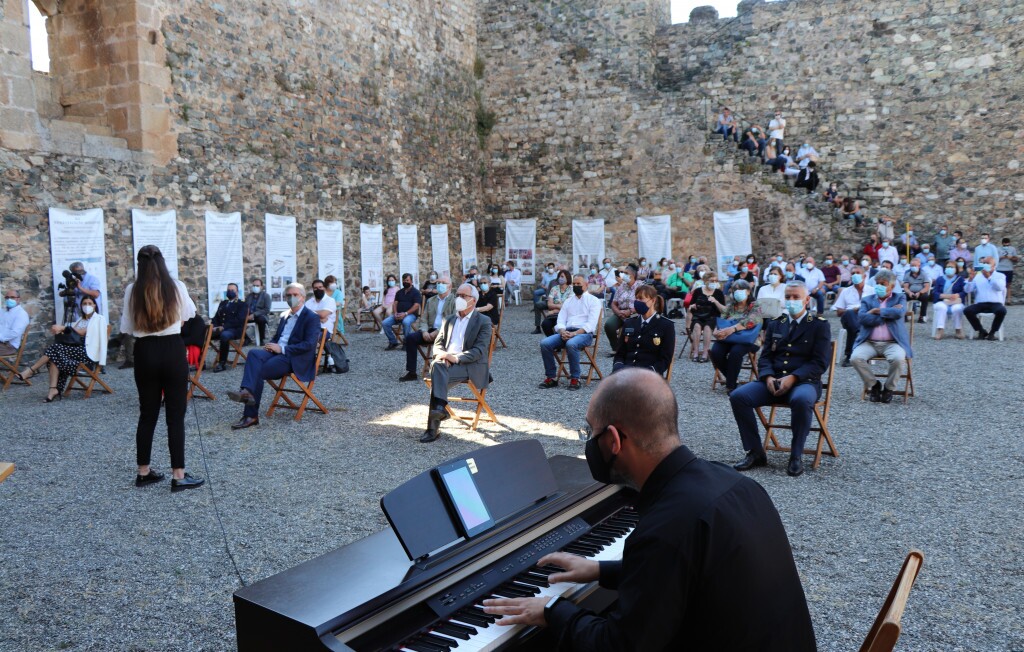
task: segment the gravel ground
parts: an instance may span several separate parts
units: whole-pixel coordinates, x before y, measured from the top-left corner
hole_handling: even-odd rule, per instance
[[[203,376],[219,400],[196,402],[188,417],[187,459],[190,472],[213,479],[205,489],[172,495],[166,483],[144,489],[133,488],[136,397],[131,373],[111,368],[105,377],[118,393],[83,400],[80,395],[49,406],[41,403],[46,381],[0,395],[0,458],[17,462],[18,470],[0,486],[0,634],[1,650],[234,650],[233,593],[240,585],[227,556],[213,510],[216,495],[232,550],[245,581],[259,580],[385,527],[378,498],[421,470],[483,444],[538,437],[550,454],[582,454],[574,432],[581,425],[591,391],[535,390],[543,372],[527,306],[508,310],[504,335],[512,349],[496,352],[490,403],[507,427],[484,426],[475,434],[449,420],[439,441],[427,446],[415,441],[424,427],[426,392],[420,383],[396,383],[405,361],[401,352],[384,353],[380,334],[351,334],[351,374],[321,378],[316,388],[332,412],[327,416],[309,412],[299,424],[283,412],[244,432],[229,430],[242,410],[222,397],[240,381],[241,369]],[[770,454],[770,467],[751,474],[769,490],[787,526],[822,650],[857,649],[909,548],[922,548],[927,560],[909,601],[899,650],[1024,650],[1020,608],[1024,603],[1024,534],[1020,519],[1024,485],[1024,444],[1019,436],[1024,390],[1014,382],[1024,350],[1020,308],[1010,308],[1006,342],[933,341],[919,328],[915,361],[917,395],[907,406],[861,403],[855,371],[839,368],[830,424],[841,456],[795,480],[784,475],[785,454]],[[732,462],[743,454],[724,390],[709,391],[711,366],[678,362],[672,383],[681,402],[681,431],[687,444],[701,457]],[[162,425],[154,449],[154,466],[168,469]],[[198,422],[209,468],[204,469]],[[609,370],[612,362],[601,353],[601,366]]]

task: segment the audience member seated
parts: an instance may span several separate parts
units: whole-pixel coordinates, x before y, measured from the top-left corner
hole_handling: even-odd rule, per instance
[[[856,338],[860,330],[859,311],[861,307],[866,280],[864,267],[859,266],[853,266],[851,277],[852,284],[840,292],[833,307],[840,319],[841,326],[846,332],[846,339],[843,357],[842,366],[847,367],[851,366],[850,358]]]
[[[557,285],[558,277],[558,273],[554,263],[549,263],[546,268],[533,292],[534,309],[535,329],[532,334],[542,334],[541,325],[544,318],[544,314],[548,311],[548,296],[552,289]]]
[[[841,286],[842,278],[842,268],[835,264],[835,257],[832,253],[826,255],[823,265],[820,270],[824,278],[824,285],[823,289],[826,294],[831,292],[837,294]]]
[[[667,301],[669,292],[667,287],[663,281],[663,276],[661,272],[657,270],[654,270],[648,280],[646,284],[652,286],[660,297],[662,297],[663,301]]]
[[[902,233],[896,238],[900,252],[905,255],[909,244],[910,253],[912,256],[917,254],[921,250],[917,239],[911,229]]]
[[[311,285],[313,292],[313,299],[308,299],[305,304],[306,308],[316,313],[321,321],[321,328],[327,331],[329,341],[333,336],[339,310],[336,303],[332,297],[328,295],[325,282],[316,278]],[[325,351],[325,364],[327,370],[339,372],[331,355]]]
[[[271,308],[271,298],[269,294],[264,291],[262,279],[256,278],[251,280],[250,291],[246,298],[246,308],[257,329],[260,342],[266,341],[266,328]]]
[[[485,276],[478,279],[478,290],[481,283],[489,283],[489,285],[496,288],[503,293],[504,291],[506,281],[504,272],[508,271],[508,268],[502,269],[496,263],[492,263],[488,269],[490,274],[489,279]]]
[[[909,269],[903,277],[903,289],[908,301],[918,301],[920,305],[920,314],[918,318],[918,323],[924,323],[931,296],[931,280],[929,275],[922,270],[920,260],[916,258],[911,260]]]
[[[90,296],[86,295],[81,298],[78,310],[82,313],[68,327],[60,324],[51,327],[50,332],[54,337],[54,343],[47,347],[43,355],[34,363],[16,375],[22,381],[30,379],[38,373],[44,365],[49,365],[49,390],[44,402],[49,403],[61,398],[68,380],[76,371],[79,363],[90,363],[101,366],[106,364],[107,338],[107,319],[96,310],[96,300]]]
[[[500,287],[486,282],[481,282],[479,288],[480,297],[476,308],[477,312],[484,314],[489,318],[494,326],[497,326],[500,320],[500,316],[499,297],[502,296]]]
[[[635,279],[636,269],[630,264],[618,272],[619,282],[615,289],[615,294],[610,307],[612,312],[605,320],[604,330],[612,352],[616,352],[619,344],[618,337],[618,332],[625,320],[632,316],[634,312],[635,291],[643,284]]]
[[[683,271],[686,273],[695,273],[699,264],[700,264],[698,258],[692,255],[688,257],[688,261],[684,267]]]
[[[591,263],[589,270],[589,274],[587,277],[588,292],[596,297],[600,299],[604,299],[606,295],[606,284],[604,276],[595,263]]]
[[[974,303],[964,310],[964,314],[976,332],[976,339],[996,340],[1006,314],[1005,301],[1005,295],[1007,287],[1005,275],[995,270],[996,266],[996,261],[994,257],[989,256],[980,259],[981,272],[970,269],[966,286],[966,293],[974,293]],[[994,318],[991,327],[991,331],[987,331],[982,325],[978,317],[979,314],[993,314]]]
[[[708,362],[712,335],[717,326],[717,320],[726,309],[724,292],[720,289],[716,273],[707,270],[702,278],[704,282],[703,286],[693,292],[689,310],[692,316],[691,325],[691,361],[696,362]],[[703,348],[699,345],[703,342]]]
[[[394,274],[387,274],[381,303],[373,308],[373,313],[378,322],[383,322],[385,318],[393,313],[394,309],[394,301],[399,289],[397,279]]]
[[[206,363],[200,357],[205,341],[207,326],[205,321],[201,315],[197,314],[182,323],[180,334],[186,346],[186,354],[188,361],[190,371],[194,371]],[[193,297],[193,304],[198,305]]]
[[[857,227],[862,226],[863,218],[859,201],[852,197],[847,197],[843,198],[842,203],[841,214],[844,219],[853,219]],[[876,253],[873,251],[871,254],[874,259]]]
[[[785,286],[782,282],[784,271],[778,267],[774,267],[769,270],[767,278],[767,283],[761,286],[758,291],[756,299],[765,319],[774,319],[781,315],[784,302]]]
[[[640,367],[652,370],[664,376],[672,362],[675,346],[675,327],[672,321],[663,316],[664,300],[651,285],[645,285],[637,288],[634,303],[635,314],[624,322],[622,329],[622,340],[613,362],[613,373],[625,367]]]
[[[932,299],[934,307],[935,340],[941,340],[943,336],[947,318],[952,316],[956,339],[966,339],[962,329],[961,319],[965,309],[967,297],[966,286],[966,280],[956,273],[955,263],[947,262],[944,268],[944,275],[934,280],[932,291]]]
[[[420,290],[422,299],[425,303],[432,297],[438,294],[436,287],[438,280],[438,274],[436,271],[432,271],[428,276],[427,280],[423,283]]]
[[[370,286],[364,286],[361,289],[360,302],[359,315],[372,314],[377,305],[374,304]]]
[[[810,195],[814,194],[820,182],[816,167],[817,165],[815,161],[810,161],[805,167],[801,167],[794,183],[794,187],[801,188],[806,188],[807,194]]]
[[[556,281],[548,295],[547,300],[547,309],[543,316],[541,323],[541,331],[546,336],[551,336],[554,332],[554,328],[557,320],[557,316],[563,302],[573,295],[571,276],[567,270],[558,270]]]
[[[239,391],[228,392],[229,399],[244,404],[243,417],[230,427],[236,430],[259,425],[259,409],[265,381],[283,378],[293,373],[300,380],[306,384],[316,377],[316,355],[322,331],[321,318],[305,306],[306,290],[301,284],[292,283],[286,286],[284,296],[290,308],[282,313],[275,334],[271,340],[260,348],[251,350],[248,355]]]
[[[710,356],[715,368],[722,372],[725,378],[726,389],[730,393],[736,388],[743,361],[749,353],[758,351],[758,347],[755,341],[756,335],[753,331],[760,332],[763,319],[761,308],[752,298],[750,283],[740,280],[733,283],[732,299],[723,314],[722,319],[732,324],[723,328],[719,323],[713,333],[715,340],[710,350]]]
[[[816,310],[819,315],[824,314],[825,290],[826,277],[822,271],[816,267],[814,257],[807,257],[804,264],[804,268],[801,275],[808,289],[809,295],[816,301]]]
[[[835,208],[841,208],[844,202],[844,198],[840,196],[839,188],[837,182],[831,182],[828,188],[824,193],[822,199],[823,201],[831,204]]]
[[[468,379],[480,390],[486,389],[490,381],[488,357],[492,326],[491,321],[474,310],[479,297],[478,288],[464,283],[458,288],[455,304],[456,314],[444,319],[440,332],[434,339],[429,373],[431,378],[431,395],[428,407],[427,428],[419,440],[424,443],[432,442],[439,438],[439,423],[449,417],[446,410],[449,386]]]
[[[912,358],[912,351],[904,320],[907,309],[905,296],[894,292],[897,280],[890,270],[883,270],[876,275],[874,294],[864,294],[859,312],[860,328],[851,357],[851,363],[860,376],[872,402],[890,403],[906,359]],[[887,361],[889,366],[884,385],[875,379],[869,360],[877,356],[883,356]]]
[[[652,273],[652,270],[646,258],[639,259],[636,271],[636,278],[638,281],[645,282],[649,279]]]
[[[787,174],[789,170],[793,170],[794,177],[799,170],[794,167],[794,161],[791,156],[789,147],[785,147],[780,154],[776,158],[766,161],[766,164],[771,165],[773,172],[783,172]]]
[[[586,291],[586,280],[581,274],[573,278],[570,296],[564,300],[558,313],[552,334],[541,341],[540,347],[545,373],[545,380],[538,386],[545,389],[557,386],[557,365],[554,353],[562,348],[566,349],[570,378],[568,389],[577,391],[580,387],[580,350],[593,344],[602,309],[601,301]]]
[[[432,344],[443,324],[444,320],[455,314],[455,298],[451,291],[450,278],[445,274],[437,281],[436,286],[437,294],[426,301],[425,310],[425,319],[420,321],[420,330],[411,333],[404,339],[404,345],[406,356],[406,374],[399,378],[400,382],[414,381],[418,379],[417,369],[418,347],[422,344]]]
[[[472,284],[476,288],[478,285],[480,275],[477,266],[471,266],[464,275],[466,283]]]
[[[16,354],[21,345],[23,336],[30,322],[30,318],[27,312],[20,304],[20,292],[13,288],[8,288],[5,292],[4,309],[0,316],[0,356],[10,356]]]
[[[335,301],[336,309],[336,319],[337,331],[345,333],[344,315],[343,311],[344,307],[344,293],[336,277],[332,275],[329,275],[324,278],[324,283],[327,288],[327,295]]]
[[[605,294],[610,294],[610,291],[618,284],[617,275],[617,271],[614,267],[610,258],[604,258],[600,272],[607,290]]]
[[[226,370],[226,364],[231,348],[229,342],[242,337],[246,316],[247,305],[238,299],[238,288],[236,284],[231,283],[227,285],[226,298],[220,302],[214,317],[211,321],[214,327],[213,338],[219,339],[219,349],[218,360],[213,370],[215,372],[220,372]]]
[[[808,143],[804,143],[798,150],[795,159],[801,169],[809,167],[812,163],[816,163],[819,159],[819,155],[813,146]]]
[[[734,142],[738,142],[739,140],[735,119],[728,108],[723,108],[721,113],[718,118],[716,128],[714,133],[723,135],[723,141],[728,141],[730,136],[734,138]]]
[[[408,336],[412,331],[412,325],[418,318],[423,300],[418,290],[414,287],[412,282],[413,278],[411,274],[407,273],[402,275],[402,289],[396,293],[393,308],[393,313],[382,322],[384,333],[389,343],[385,350],[392,350],[398,348],[399,344],[392,329],[393,325],[402,324],[403,338]]]
[[[899,260],[899,252],[896,247],[892,246],[889,239],[883,237],[882,239],[880,248],[878,249],[877,258],[880,263],[887,261],[889,261],[894,267]]]
[[[787,474],[794,477],[803,474],[802,454],[811,425],[813,407],[822,394],[821,377],[829,366],[831,335],[830,326],[824,317],[813,317],[808,310],[810,298],[803,282],[789,282],[785,290],[786,314],[769,322],[758,362],[758,381],[747,383],[732,392],[729,398],[746,456],[733,467],[741,472],[768,464],[760,436],[755,409],[775,403],[789,405],[791,412],[792,442]]]
[[[691,274],[684,272],[671,260],[668,266],[669,274],[665,283],[668,293],[669,299],[684,299],[689,290],[693,282],[693,278]]]
[[[745,131],[742,137],[739,147],[747,152],[749,157],[753,157],[758,155],[761,149],[761,145],[759,143],[757,134],[753,132],[754,127]]]

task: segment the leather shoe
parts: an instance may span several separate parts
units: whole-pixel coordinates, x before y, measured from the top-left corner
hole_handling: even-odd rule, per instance
[[[194,477],[187,473],[186,472],[181,480],[172,478],[171,483],[171,491],[176,492],[188,489],[197,488],[203,485],[205,481],[202,478]]]
[[[398,379],[401,382],[405,382],[414,381],[418,380],[418,376],[416,372],[408,372]]]
[[[143,487],[160,481],[164,479],[164,474],[155,471],[151,469],[148,474],[144,476],[140,475],[136,475],[135,484],[136,487]]]
[[[743,460],[733,465],[733,468],[738,471],[746,471],[752,468],[757,467],[767,466],[767,458],[763,452],[759,454],[752,452],[748,452]]]
[[[443,409],[434,409],[429,411],[428,419],[436,419],[438,423],[447,420],[450,416],[446,410],[442,408]]]
[[[429,443],[434,441],[439,438],[439,432],[437,428],[432,429],[428,428],[418,440],[422,443]]]
[[[226,370],[226,365],[227,364],[218,362],[214,367],[212,371],[216,373],[222,372]]]
[[[892,402],[893,394],[891,390],[887,389],[883,389],[880,396],[879,402],[887,404]]]
[[[869,391],[869,398],[870,402],[879,402],[881,399],[882,386],[880,382],[876,381],[876,382]]]
[[[998,337],[997,333],[989,333],[986,338],[989,341],[997,341]]]
[[[980,340],[986,339],[989,335],[987,331],[983,329],[977,332],[976,337],[975,339]]]
[[[787,475],[794,477],[800,476],[804,471],[802,459],[798,457],[792,457],[789,462],[787,469]]]
[[[227,394],[229,399],[235,402],[242,403],[246,405],[255,405],[256,401],[252,394],[246,389],[242,389],[239,391],[229,391]]]
[[[259,421],[258,417],[243,417],[238,423],[232,424],[231,428],[234,430],[243,429],[258,425],[259,425]]]
[[[845,357],[841,364],[842,367],[847,368],[852,366],[852,364],[849,357]]]
[[[390,351],[398,348],[400,344],[396,343],[389,343],[385,350]]]

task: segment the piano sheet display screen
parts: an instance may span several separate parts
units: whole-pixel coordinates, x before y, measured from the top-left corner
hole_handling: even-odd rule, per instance
[[[440,466],[437,470],[443,485],[462,526],[463,531],[467,537],[471,537],[484,531],[493,525],[493,520],[478,490],[466,461],[462,461],[449,465]]]

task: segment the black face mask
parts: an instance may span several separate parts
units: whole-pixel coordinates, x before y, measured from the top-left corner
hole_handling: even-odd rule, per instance
[[[573,286],[573,291],[576,297],[581,297],[584,291],[584,288],[580,286]]]
[[[612,459],[606,462],[603,458],[600,448],[597,441],[597,437],[593,437],[585,443],[585,454],[589,469],[595,481],[607,484],[612,484],[612,467],[617,456],[613,455]]]
[[[407,289],[411,287],[412,284],[409,282],[402,282],[403,288]]]
[[[325,295],[325,290],[321,289],[315,289],[313,293],[317,301],[319,301],[323,299]]]

